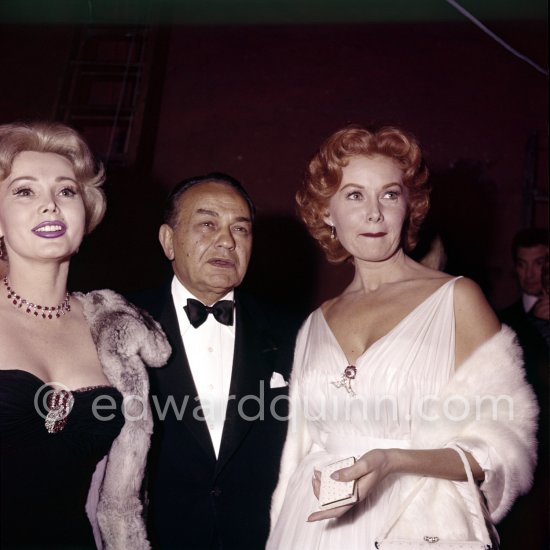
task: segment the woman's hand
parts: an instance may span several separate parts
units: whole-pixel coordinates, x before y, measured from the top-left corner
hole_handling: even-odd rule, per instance
[[[332,478],[342,482],[356,480],[358,484],[358,501],[364,500],[369,492],[392,471],[391,461],[390,459],[391,453],[384,449],[375,449],[368,452],[358,459],[354,465],[337,471],[332,474]],[[310,522],[340,517],[355,505],[351,504],[327,510],[320,511],[312,513],[308,518]],[[319,499],[320,481],[320,472],[315,471],[312,483],[315,496]]]
[[[458,481],[466,481],[466,476],[463,464],[459,456],[455,450],[449,448],[435,449],[394,449],[374,449],[363,455],[353,466],[336,471],[331,477],[340,481],[349,481],[356,480],[358,484],[358,501],[364,500],[370,491],[389,474],[408,474],[434,477]],[[316,512],[309,516],[308,521],[315,521],[339,517],[346,513],[354,504]],[[466,456],[470,464],[474,479],[483,482],[485,475],[483,470],[470,453],[466,452]],[[312,482],[315,495],[319,498],[320,480],[320,473],[316,471]]]

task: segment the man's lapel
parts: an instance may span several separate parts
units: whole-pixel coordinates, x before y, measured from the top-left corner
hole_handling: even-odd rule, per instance
[[[237,314],[234,356],[229,398],[217,466],[218,473],[239,447],[246,436],[255,423],[269,413],[266,409],[266,394],[269,390],[269,385],[274,363],[274,356],[277,351],[277,346],[269,337],[260,318],[255,317],[253,313],[246,307],[237,291],[235,297]]]
[[[162,411],[164,407],[172,407],[187,430],[191,432],[209,458],[215,459],[215,453],[206,423],[202,418],[197,390],[191,372],[181,336],[173,299],[170,291],[164,296],[163,305],[158,319],[165,331],[173,350],[168,365],[163,369],[156,369],[160,396],[164,397],[157,403],[153,402],[153,406]]]

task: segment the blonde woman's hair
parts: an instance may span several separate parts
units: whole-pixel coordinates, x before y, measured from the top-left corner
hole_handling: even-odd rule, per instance
[[[102,164],[96,161],[88,146],[78,132],[71,128],[60,123],[50,122],[31,122],[0,125],[0,182],[10,175],[15,157],[22,152],[27,151],[46,153],[55,153],[67,159],[72,165],[78,185],[82,194],[86,216],[86,233],[90,233],[102,220],[106,209],[106,198],[101,186],[105,179],[105,173]]]

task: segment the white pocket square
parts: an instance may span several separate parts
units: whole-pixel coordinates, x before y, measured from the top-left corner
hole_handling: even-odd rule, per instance
[[[270,389],[286,387],[288,386],[288,382],[286,382],[284,378],[281,374],[277,372],[273,372],[270,382]]]

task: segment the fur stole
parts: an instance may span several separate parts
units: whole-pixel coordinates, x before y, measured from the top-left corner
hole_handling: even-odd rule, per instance
[[[75,294],[83,307],[104,373],[111,384],[122,393],[124,401],[125,423],[119,435],[115,440],[108,455],[97,467],[92,482],[86,508],[93,526],[98,548],[143,550],[150,548],[142,515],[142,506],[139,497],[153,425],[148,399],[149,383],[145,366],[160,367],[168,360],[171,350],[166,338],[159,325],[146,313],[139,310],[113,291],[101,290],[85,294]]]
[[[459,368],[437,398],[429,401],[421,417],[416,418],[412,426],[412,448],[441,448],[452,442],[473,454],[485,471],[486,478],[480,487],[486,499],[491,519],[496,523],[502,519],[518,496],[530,490],[536,459],[536,431],[539,408],[532,387],[526,382],[521,349],[512,330],[504,324],[501,330],[476,350]]]

